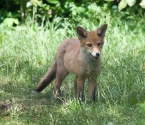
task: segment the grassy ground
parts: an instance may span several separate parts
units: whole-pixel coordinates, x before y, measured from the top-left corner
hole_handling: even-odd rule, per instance
[[[31,26],[27,25],[22,27],[10,28],[6,28],[0,27],[0,104],[9,104],[10,109],[6,111],[4,110],[0,110],[0,124],[5,125],[24,125],[28,124],[33,125],[139,125],[144,124],[144,116],[145,86],[145,35],[143,27],[135,24],[132,28],[124,22],[114,21],[114,23],[108,22],[109,24],[105,40],[105,44],[103,50],[103,62],[102,71],[98,79],[99,87],[96,93],[97,97],[97,102],[93,104],[84,103],[80,104],[75,100],[73,84],[74,76],[70,74],[63,83],[62,90],[63,94],[62,104],[56,101],[53,95],[53,84],[46,88],[42,93],[34,95],[31,92],[48,69],[54,57],[58,44],[64,39],[70,37],[76,37],[74,28],[69,23],[65,22],[65,28],[61,27],[57,28],[58,26],[51,24],[46,27]],[[103,23],[102,21],[100,24],[95,24],[91,23],[87,24],[83,23],[81,25],[90,30],[93,30]],[[84,90],[87,94],[87,83]]]

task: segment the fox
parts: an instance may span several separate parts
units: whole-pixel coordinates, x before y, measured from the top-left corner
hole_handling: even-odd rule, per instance
[[[104,39],[107,28],[107,24],[105,24],[93,31],[88,31],[84,28],[80,26],[76,26],[76,33],[78,38],[74,38],[66,39],[59,44],[54,60],[51,65],[47,72],[42,78],[36,87],[33,91],[34,92],[38,93],[42,91],[45,88],[55,79],[54,86],[54,93],[56,98],[60,97],[61,96],[61,92],[60,88],[62,84],[63,81],[69,73],[73,73],[75,75],[74,86],[75,92],[74,92],[78,100],[83,101],[85,100],[84,93],[84,85],[86,78],[88,81],[88,99],[94,101],[95,101],[95,94],[97,86],[97,82],[96,80],[98,76],[100,73],[102,65],[101,52],[104,43]]]

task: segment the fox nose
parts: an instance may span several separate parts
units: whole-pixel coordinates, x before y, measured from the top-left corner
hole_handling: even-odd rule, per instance
[[[99,57],[100,53],[98,52],[97,51],[96,56]]]

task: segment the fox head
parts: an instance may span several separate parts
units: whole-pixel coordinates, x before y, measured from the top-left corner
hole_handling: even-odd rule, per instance
[[[107,24],[105,24],[101,26],[96,30],[94,31],[90,31],[90,32],[79,26],[76,27],[76,31],[78,36],[78,38],[80,41],[81,47],[83,47],[84,51],[85,49],[87,53],[94,59],[98,58],[100,56],[101,50],[103,46],[104,42],[105,33],[107,29]]]

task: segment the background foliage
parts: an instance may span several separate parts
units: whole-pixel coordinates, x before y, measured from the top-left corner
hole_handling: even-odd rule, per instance
[[[98,0],[88,0],[90,1],[84,0],[78,0],[80,1],[74,0],[24,0],[1,0],[0,3],[0,22],[7,26],[17,25],[20,23],[25,23],[25,20],[32,19],[33,19],[33,23],[35,22],[39,24],[43,21],[44,22],[50,21],[50,22],[54,21],[54,20],[58,22],[62,19],[68,19],[76,23],[80,22],[80,19],[85,18],[92,19],[97,18],[102,12],[100,11],[110,11],[110,13],[121,17],[121,18],[128,19],[126,20],[135,18],[137,14],[138,18],[143,16],[145,11],[141,8],[144,8],[145,0],[140,1],[134,0],[104,0],[106,1]],[[103,10],[99,10],[98,11],[97,6],[99,6],[103,8]],[[100,21],[98,20],[96,19],[96,21]]]

